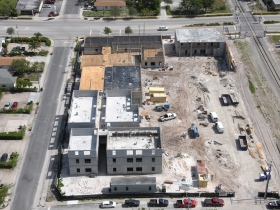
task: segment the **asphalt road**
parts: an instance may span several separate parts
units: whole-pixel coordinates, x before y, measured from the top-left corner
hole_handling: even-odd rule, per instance
[[[71,49],[70,46],[66,47],[54,47],[53,53],[48,70],[40,102],[40,106],[35,125],[34,125],[23,165],[21,173],[15,187],[11,200],[11,210],[28,210],[32,209],[41,171],[45,160],[47,148],[50,141],[54,120],[58,103],[59,95],[60,92],[64,74],[64,67],[67,65],[69,53]],[[55,45],[61,44],[60,42],[56,42]]]
[[[154,20],[132,20],[126,21],[122,20],[110,21],[104,21],[100,20],[94,21],[89,21],[78,19],[60,19],[48,21],[42,21],[8,20],[4,20],[0,21],[0,36],[7,36],[6,31],[8,27],[14,27],[18,26],[19,36],[33,36],[34,33],[39,31],[43,35],[55,40],[60,39],[74,39],[77,37],[82,37],[90,34],[90,30],[92,31],[91,35],[98,36],[100,35],[100,31],[103,31],[104,27],[107,26],[111,28],[114,35],[124,34],[124,28],[127,26],[131,26],[134,34],[139,34],[139,25],[140,27],[140,34],[144,34],[144,21],[145,23],[145,34],[148,35],[163,34],[174,35],[176,28],[180,28],[187,24],[204,23],[222,22],[224,21],[229,22],[234,21],[234,17],[227,17],[219,18],[205,18],[183,19],[173,19],[164,21]],[[264,29],[271,31],[280,31],[280,24],[274,24],[270,25],[264,25]],[[160,25],[168,26],[169,30],[162,32],[157,30]],[[234,32],[233,26],[228,26],[230,32]],[[238,28],[238,25],[235,26]]]

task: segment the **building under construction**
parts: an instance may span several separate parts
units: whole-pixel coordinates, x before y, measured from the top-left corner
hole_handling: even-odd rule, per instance
[[[99,63],[106,66],[115,65],[119,62],[122,62],[122,57],[126,58],[128,64],[126,65],[131,65],[132,60],[134,65],[140,65],[144,68],[156,68],[163,67],[165,59],[164,52],[161,34],[156,36],[119,36],[97,37],[86,37],[84,44],[83,56],[92,55],[99,55],[100,59],[102,59]],[[82,62],[82,67],[87,66],[86,62]],[[107,55],[105,58],[103,55]],[[114,58],[117,56],[119,58]]]

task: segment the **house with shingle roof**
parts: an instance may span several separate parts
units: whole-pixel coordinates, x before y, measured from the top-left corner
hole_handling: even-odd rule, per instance
[[[111,10],[111,7],[114,6],[118,6],[119,8],[119,10],[124,10],[126,5],[126,2],[124,1],[112,1],[114,0],[109,1],[105,1],[101,0],[103,1],[97,1],[94,3],[94,7],[95,7],[97,11],[102,11],[107,10],[107,11]]]

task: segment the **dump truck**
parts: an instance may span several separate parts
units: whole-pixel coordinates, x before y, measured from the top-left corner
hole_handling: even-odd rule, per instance
[[[241,149],[241,150],[245,150],[245,152],[248,148],[248,143],[246,135],[239,135],[239,137],[238,138]]]
[[[204,201],[204,205],[208,207],[223,207],[224,205],[224,200],[222,199],[217,198],[214,198],[210,199],[205,199]]]
[[[150,207],[167,207],[169,203],[168,200],[162,199],[157,199],[159,200],[155,199],[151,199],[149,203],[148,203]]]
[[[196,207],[197,203],[195,200],[189,199],[185,199],[181,200],[177,200],[176,203],[176,207],[179,208],[185,208],[189,207],[194,208]]]

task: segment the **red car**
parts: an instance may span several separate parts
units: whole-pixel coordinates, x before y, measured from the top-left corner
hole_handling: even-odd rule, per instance
[[[52,11],[51,11],[48,16],[51,17],[55,16],[54,15],[54,12]]]
[[[15,110],[16,110],[18,106],[18,102],[15,102],[13,103],[11,108]]]

